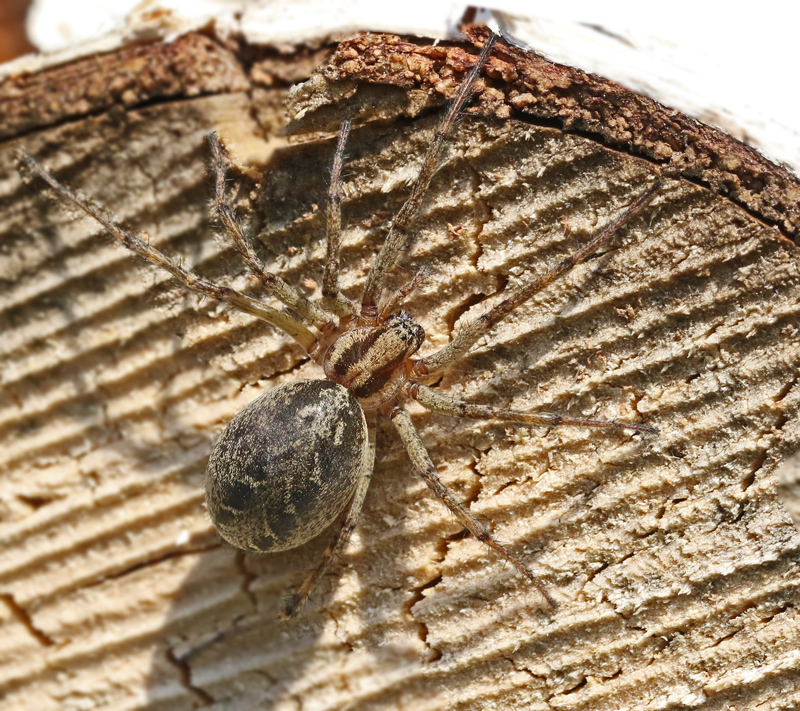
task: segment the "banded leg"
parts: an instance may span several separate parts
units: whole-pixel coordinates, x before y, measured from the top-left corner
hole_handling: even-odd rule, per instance
[[[516,556],[509,551],[493,537],[487,527],[470,513],[468,509],[456,499],[452,493],[436,474],[434,466],[415,427],[408,412],[402,408],[396,408],[392,413],[392,421],[402,440],[411,460],[413,468],[421,476],[437,498],[444,503],[475,538],[496,552],[511,564],[536,587],[552,608],[556,609],[558,605],[539,578]]]
[[[341,213],[342,191],[341,174],[344,162],[344,151],[350,132],[351,125],[349,121],[343,121],[334,156],[329,187],[327,213],[327,237],[326,262],[323,276],[322,295],[324,305],[339,317],[348,317],[356,313],[357,309],[355,304],[341,293],[339,283],[340,264],[339,260],[342,239],[341,230]]]
[[[448,345],[432,355],[415,361],[412,374],[419,377],[437,373],[447,369],[460,360],[472,347],[475,343],[517,307],[570,271],[603,245],[627,222],[649,204],[663,184],[663,180],[659,178],[628,207],[623,211],[598,235],[580,249],[541,276],[522,286],[505,299],[487,311],[463,328],[459,332]]]
[[[244,233],[229,202],[225,190],[227,156],[215,131],[207,136],[214,161],[216,210],[234,244],[244,259],[251,272],[258,278],[269,293],[298,314],[302,318],[316,327],[320,327],[333,320],[333,316],[327,313],[312,301],[292,287],[276,274],[266,271],[263,264],[256,254]]]
[[[406,394],[430,411],[454,417],[470,419],[487,419],[531,425],[546,426],[568,425],[612,429],[626,429],[651,434],[658,434],[658,429],[649,425],[634,423],[626,423],[613,420],[599,420],[566,416],[555,413],[537,412],[524,412],[472,404],[446,396],[429,387],[407,381],[404,387]]]
[[[411,223],[418,213],[422,200],[437,169],[448,136],[456,120],[472,93],[480,73],[487,62],[498,36],[492,33],[485,43],[475,65],[463,80],[447,113],[436,132],[433,140],[425,156],[419,173],[411,189],[411,194],[393,220],[389,233],[376,258],[368,275],[362,297],[362,313],[368,317],[373,316],[378,304],[385,281],[400,252],[409,248],[411,241],[409,229]]]
[[[313,570],[301,585],[297,592],[289,598],[284,607],[278,614],[276,620],[286,620],[292,618],[301,610],[318,583],[331,561],[343,551],[358,521],[369,486],[374,468],[375,450],[375,420],[374,413],[368,413],[368,424],[370,455],[369,460],[364,469],[360,472],[355,492],[340,527],[318,563]]]
[[[304,324],[286,313],[268,306],[229,287],[219,285],[201,278],[192,271],[183,267],[158,249],[149,244],[147,235],[139,236],[126,232],[112,219],[105,209],[61,183],[43,166],[27,153],[21,152],[19,156],[21,169],[31,175],[41,179],[65,202],[71,203],[98,222],[124,247],[158,267],[168,272],[188,288],[215,299],[239,311],[253,315],[280,329],[292,337],[310,354],[316,350],[318,339]]]

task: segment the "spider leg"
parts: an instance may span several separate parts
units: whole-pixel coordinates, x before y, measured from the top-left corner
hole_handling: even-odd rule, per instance
[[[414,183],[409,197],[393,220],[389,233],[378,254],[367,277],[362,299],[362,313],[368,317],[373,316],[378,304],[385,281],[400,252],[410,246],[412,239],[408,228],[418,212],[423,198],[436,171],[448,136],[456,120],[472,93],[481,71],[486,64],[498,36],[492,33],[486,41],[474,66],[464,79],[445,117],[442,121],[425,156],[419,173]]]
[[[322,295],[325,306],[338,316],[348,318],[358,311],[356,305],[341,293],[339,285],[340,261],[340,250],[342,241],[341,226],[341,212],[342,192],[341,173],[344,162],[344,151],[349,136],[351,125],[349,120],[342,123],[332,166],[328,197],[327,216],[327,248],[325,268],[323,276]]]
[[[317,564],[295,593],[289,599],[282,610],[278,614],[276,619],[285,620],[292,618],[301,610],[318,583],[331,561],[343,551],[360,516],[367,491],[370,483],[374,468],[375,448],[375,420],[374,413],[366,413],[368,420],[369,444],[371,454],[365,466],[358,475],[358,479],[354,495],[339,528]]]
[[[469,510],[455,498],[453,494],[436,474],[434,466],[419,434],[412,423],[410,415],[405,409],[398,407],[392,411],[392,421],[400,436],[408,453],[415,471],[421,476],[437,498],[444,503],[475,538],[496,552],[511,564],[535,586],[553,609],[557,609],[557,604],[539,578],[516,556],[509,551],[493,537],[488,528],[471,514]]]
[[[192,271],[185,268],[149,243],[147,235],[138,236],[124,231],[109,215],[105,209],[61,183],[43,166],[27,153],[19,152],[20,168],[43,180],[64,202],[71,203],[98,222],[127,249],[169,273],[188,288],[215,299],[239,311],[253,315],[280,329],[292,337],[311,355],[316,349],[319,340],[304,324],[285,312],[279,311],[229,287],[218,285],[200,277]]]
[[[660,177],[628,207],[618,215],[614,219],[602,232],[577,251],[544,274],[523,285],[505,299],[465,326],[448,345],[432,355],[415,361],[412,372],[419,377],[440,372],[450,367],[458,361],[471,349],[474,344],[519,305],[569,272],[605,243],[627,222],[651,202],[657,192],[664,184]]]
[[[383,302],[379,314],[379,319],[386,319],[400,306],[407,296],[420,286],[430,275],[430,270],[425,267],[421,267],[415,274],[411,280],[395,292],[395,294]]]
[[[429,387],[408,381],[405,386],[405,393],[430,411],[454,417],[470,419],[487,419],[532,425],[547,426],[569,425],[613,429],[626,429],[651,434],[658,434],[658,429],[649,425],[621,422],[613,420],[601,420],[580,418],[545,412],[524,412],[472,404],[446,396]]]
[[[220,142],[216,132],[211,132],[207,137],[214,161],[215,187],[215,200],[216,210],[234,244],[251,271],[261,282],[269,293],[298,314],[301,318],[318,328],[333,320],[333,316],[327,313],[315,303],[292,287],[276,274],[266,271],[263,264],[256,254],[245,235],[226,194],[225,188],[227,155]]]

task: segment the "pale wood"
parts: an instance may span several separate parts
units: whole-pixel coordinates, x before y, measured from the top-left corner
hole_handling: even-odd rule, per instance
[[[268,266],[313,293],[321,276],[326,176],[334,145],[330,138],[271,152],[281,89],[253,71],[244,83],[200,97],[107,111],[36,131],[2,148],[2,390],[0,436],[0,689],[2,709],[254,709],[490,709],[796,708],[800,703],[799,538],[776,494],[776,466],[799,440],[798,248],[758,216],[690,181],[671,179],[651,209],[615,240],[611,248],[523,309],[441,384],[454,394],[493,404],[550,408],[602,417],[645,418],[662,429],[657,439],[562,429],[548,431],[455,422],[415,410],[415,420],[443,479],[541,576],[562,606],[554,615],[516,573],[469,538],[416,478],[389,423],[380,423],[377,473],[352,542],[299,619],[282,625],[268,619],[321,553],[324,540],[269,558],[245,556],[218,544],[202,507],[202,477],[211,442],[226,420],[272,383],[319,375],[297,347],[268,327],[185,293],[126,254],[86,220],[75,220],[16,177],[12,152],[19,142],[76,185],[207,275],[257,290],[233,250],[208,226],[204,133],[217,128],[245,168],[231,183],[254,231],[267,231],[259,249]],[[541,271],[581,243],[653,180],[653,164],[554,128],[490,118],[463,120],[419,223],[421,237],[408,264],[432,264],[435,276],[408,300],[435,346],[531,270]],[[364,90],[379,117],[407,109],[415,119],[379,121],[355,131],[348,152],[344,283],[354,294],[439,120],[426,91]],[[332,86],[319,76],[303,100],[328,102]],[[325,119],[329,127],[359,101],[344,94]]]

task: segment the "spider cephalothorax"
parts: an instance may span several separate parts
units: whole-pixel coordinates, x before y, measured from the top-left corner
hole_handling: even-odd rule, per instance
[[[462,402],[424,384],[453,366],[485,335],[515,308],[571,270],[609,240],[624,223],[650,203],[662,184],[658,178],[586,245],[538,277],[529,278],[503,300],[463,327],[443,349],[421,358],[415,356],[425,338],[424,330],[409,315],[397,310],[406,295],[425,277],[422,271],[392,298],[383,298],[386,277],[413,241],[412,225],[439,162],[448,135],[478,82],[497,38],[491,35],[462,83],[425,156],[408,200],[397,214],[367,277],[359,304],[349,299],[339,289],[339,254],[341,243],[341,174],[350,124],[343,123],[335,153],[329,191],[327,251],[320,304],[310,299],[264,268],[244,234],[225,193],[226,156],[216,134],[208,136],[216,168],[215,208],[234,244],[268,293],[288,308],[281,311],[232,289],[203,279],[141,238],[122,229],[104,210],[65,186],[30,156],[22,155],[22,165],[29,173],[44,180],[62,199],[74,204],[98,221],[128,249],[164,269],[189,288],[270,323],[294,338],[323,369],[325,378],[281,384],[250,403],[233,418],[217,442],[209,460],[206,479],[206,498],[210,515],[221,536],[235,546],[249,551],[269,552],[293,548],[320,534],[344,512],[343,519],[320,561],[278,616],[286,618],[298,613],[331,560],[344,548],[361,512],[374,465],[374,427],[368,426],[378,412],[389,415],[407,450],[414,470],[471,534],[498,553],[534,584],[553,608],[557,604],[541,581],[520,559],[494,538],[487,527],[459,502],[439,477],[403,403],[413,399],[430,411],[461,418],[479,418],[533,425],[574,425],[655,433],[650,425],[572,417],[553,413],[512,411]]]
[[[406,363],[411,356],[418,351],[425,338],[425,331],[405,313],[399,312],[374,325],[362,325],[357,321],[355,327],[349,329],[337,337],[325,352],[322,363],[326,377],[343,386],[356,398],[363,408],[370,410],[375,409],[392,400],[405,381],[407,373]]]

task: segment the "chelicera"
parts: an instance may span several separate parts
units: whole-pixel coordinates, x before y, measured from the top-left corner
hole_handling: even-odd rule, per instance
[[[406,448],[414,470],[471,534],[509,562],[539,590],[550,606],[556,608],[555,599],[525,563],[494,538],[489,529],[462,505],[440,479],[403,402],[413,399],[432,412],[453,416],[545,426],[566,425],[630,430],[653,434],[657,430],[646,424],[587,419],[542,412],[522,412],[475,405],[455,399],[424,383],[455,365],[485,335],[514,308],[561,277],[607,242],[625,222],[650,202],[662,184],[659,178],[582,248],[545,273],[529,280],[465,327],[442,350],[420,358],[416,355],[426,339],[422,327],[399,307],[425,276],[421,271],[407,285],[391,296],[384,296],[386,278],[401,255],[413,243],[413,223],[438,164],[451,129],[470,98],[498,38],[491,34],[442,120],[405,204],[394,218],[386,238],[373,263],[358,304],[339,289],[339,256],[341,241],[342,166],[351,124],[343,123],[333,159],[327,214],[327,250],[320,303],[313,301],[264,268],[240,226],[225,192],[227,157],[215,133],[208,137],[215,165],[215,206],[231,240],[268,293],[288,308],[281,311],[230,288],[207,281],[148,243],[147,239],[124,231],[98,206],[62,184],[32,157],[23,154],[21,161],[28,173],[43,179],[64,201],[71,202],[103,225],[125,247],[172,274],[187,287],[268,322],[294,338],[323,369],[325,378],[287,383],[270,390],[240,411],[223,431],[210,456],[206,478],[206,500],[212,520],[222,538],[238,548],[261,553],[292,549],[321,534],[340,516],[344,517],[318,564],[283,608],[278,617],[290,618],[301,609],[330,562],[344,548],[358,520],[373,471],[374,457],[374,428],[367,425],[379,412],[390,417]]]

